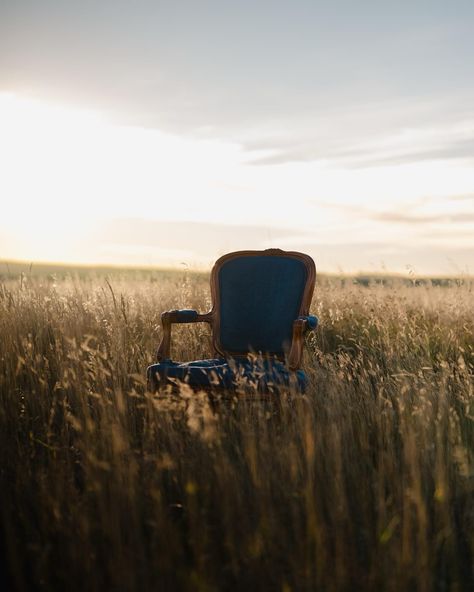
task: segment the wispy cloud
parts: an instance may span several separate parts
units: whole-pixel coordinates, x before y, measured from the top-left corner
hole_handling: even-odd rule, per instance
[[[451,201],[470,201],[474,202],[474,194],[472,193],[470,194],[465,194],[448,196],[447,195],[446,200]]]
[[[375,212],[369,213],[369,217],[374,220],[392,223],[411,224],[435,223],[448,224],[455,222],[468,223],[474,222],[474,212],[463,212],[436,214],[413,214],[396,211],[386,211],[384,212]]]
[[[390,114],[393,106],[389,104],[380,107],[373,113],[365,109],[360,112],[359,122],[351,122],[346,132],[344,125],[327,128],[328,122],[316,121],[312,131],[297,132],[291,137],[274,137],[264,141],[254,142],[243,146],[250,150],[260,150],[264,153],[248,161],[253,165],[273,165],[291,162],[322,161],[327,165],[348,168],[360,168],[396,165],[435,160],[474,160],[474,117],[453,121],[451,114],[442,126],[438,122],[432,105],[433,121],[416,121],[417,109],[409,106],[398,107],[405,110],[405,120],[400,121],[400,112],[396,121],[390,121]],[[342,114],[333,114],[335,120],[347,120],[347,115]],[[442,108],[438,117],[444,120]]]
[[[438,211],[441,206],[474,201],[474,194],[444,196],[443,198],[426,196],[413,201],[409,204],[403,204],[396,209],[383,210],[376,208],[348,203],[342,203],[312,200],[312,205],[319,208],[332,209],[347,216],[393,224],[412,225],[435,224],[444,225],[453,223],[462,225],[474,223],[474,209],[461,208]]]
[[[243,145],[254,164],[272,164],[321,159],[356,167],[439,158],[471,158],[473,146],[469,138],[457,137],[456,123],[474,121],[474,92],[471,56],[474,46],[472,2],[434,3],[427,12],[423,2],[411,2],[409,12],[397,3],[355,3],[349,0],[281,3],[240,1],[222,8],[222,2],[185,0],[179,3],[138,0],[132,4],[105,0],[100,3],[62,3],[55,0],[1,3],[0,54],[2,70],[0,89],[30,94],[48,100],[68,102],[107,112],[118,123],[149,127],[179,134],[210,137]],[[422,137],[398,146],[384,146],[384,142],[401,132],[416,130],[421,136],[442,122],[447,130],[427,144]],[[253,150],[267,152],[254,158]]]
[[[219,251],[278,246],[278,242],[288,236],[294,235],[294,230],[285,230],[256,225],[226,225],[209,223],[189,222],[165,222],[154,220],[147,220],[136,218],[129,218],[104,221],[98,225],[95,232],[91,236],[91,241],[105,249],[116,249],[118,245],[129,245],[136,249],[145,249],[152,253],[152,249],[173,251],[192,252],[198,259],[208,257]]]
[[[456,273],[473,271],[474,247],[466,238],[465,244],[455,244],[448,238],[444,242],[442,233],[431,236],[427,233],[423,241],[366,240],[364,236],[359,236],[359,241],[341,234],[335,242],[314,233],[291,230],[272,230],[269,237],[269,229],[262,226],[217,225],[204,223],[188,223],[184,222],[168,223],[129,218],[104,222],[89,235],[87,245],[83,245],[80,261],[94,263],[125,263],[133,265],[179,265],[184,263],[192,267],[209,268],[218,256],[232,250],[257,249],[275,247],[306,252],[314,258],[318,269],[325,271],[341,271],[345,272],[389,270],[403,272],[410,266],[420,273]]]

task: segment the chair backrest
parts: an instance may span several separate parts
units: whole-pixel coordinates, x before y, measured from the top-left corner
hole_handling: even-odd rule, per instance
[[[291,346],[293,323],[299,316],[308,314],[315,283],[316,273],[314,261],[307,255],[295,252],[287,252],[277,249],[270,249],[263,251],[242,251],[228,254],[220,258],[214,265],[211,276],[211,285],[214,313],[213,330],[214,348],[224,356],[242,356],[251,352],[269,354],[282,358]]]

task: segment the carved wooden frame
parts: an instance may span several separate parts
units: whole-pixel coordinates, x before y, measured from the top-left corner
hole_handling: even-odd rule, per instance
[[[316,268],[313,259],[308,255],[299,252],[289,251],[284,251],[280,249],[269,249],[260,251],[253,250],[232,252],[221,257],[216,261],[212,269],[210,283],[211,289],[212,309],[206,313],[199,313],[192,318],[183,319],[176,310],[169,311],[162,313],[161,318],[163,330],[163,336],[157,352],[157,361],[169,359],[171,343],[171,324],[176,323],[208,322],[211,326],[212,334],[212,341],[214,352],[225,357],[240,357],[248,355],[249,351],[232,351],[224,350],[219,340],[220,318],[220,306],[219,273],[224,264],[233,259],[244,257],[256,257],[275,256],[293,258],[303,262],[306,269],[307,275],[298,316],[303,317],[308,315],[314,290],[316,278]],[[307,320],[298,317],[293,323],[292,339],[288,355],[284,356],[291,371],[300,368],[304,342],[304,336],[307,326]],[[264,352],[264,355],[283,359],[282,355],[278,352]]]

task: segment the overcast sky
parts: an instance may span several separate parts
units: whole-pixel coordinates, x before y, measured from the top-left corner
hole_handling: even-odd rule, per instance
[[[227,249],[243,247],[242,236],[248,236],[249,247],[277,246],[306,249],[328,269],[366,269],[384,265],[399,272],[411,264],[421,272],[442,273],[474,269],[474,5],[473,1],[291,1],[95,1],[0,1],[0,122],[7,131],[0,135],[0,193],[6,215],[0,225],[0,257],[29,258],[36,257],[105,262],[168,263],[184,257],[189,263],[204,264]],[[142,229],[165,221],[177,222],[169,248],[151,232],[144,244]],[[115,232],[126,219],[135,230],[124,239]],[[225,225],[228,232],[204,232],[195,225]],[[68,211],[74,211],[77,221],[93,218],[94,230],[82,222],[73,227]],[[22,226],[17,223],[22,210],[33,217]],[[43,224],[50,240],[47,246],[37,229]],[[191,231],[196,247],[187,244]],[[24,236],[27,225],[37,228]],[[63,177],[54,165],[60,161]]]

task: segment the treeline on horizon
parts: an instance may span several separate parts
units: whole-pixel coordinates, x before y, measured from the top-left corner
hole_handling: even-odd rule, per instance
[[[211,270],[198,270],[184,264],[174,267],[115,265],[99,264],[95,265],[46,262],[35,262],[0,260],[0,281],[5,280],[35,278],[51,281],[77,278],[81,279],[103,277],[130,279],[148,279],[152,281],[179,276],[185,273],[195,278],[208,279]],[[446,287],[463,285],[474,286],[474,275],[470,273],[462,273],[449,275],[425,275],[410,271],[404,274],[387,271],[379,272],[371,272],[363,271],[355,273],[334,273],[317,271],[318,282],[339,283],[342,287],[348,284],[354,284],[368,287],[372,285],[386,285],[391,286],[395,284],[410,286],[417,286],[428,285]]]

